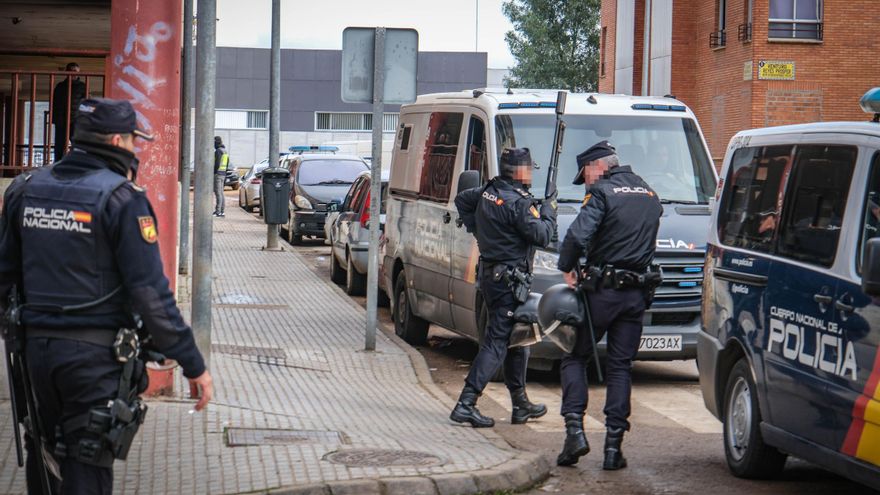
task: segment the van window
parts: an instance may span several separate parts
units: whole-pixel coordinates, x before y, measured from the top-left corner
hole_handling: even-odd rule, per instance
[[[429,121],[429,131],[426,143],[424,163],[420,180],[419,194],[422,199],[446,203],[449,199],[463,121],[463,113],[436,112],[431,114]]]
[[[777,229],[782,199],[781,191],[785,176],[790,168],[793,146],[744,147],[736,151],[732,158],[719,211],[718,228],[722,244],[765,252],[771,252]]]
[[[707,204],[716,187],[715,174],[694,119],[639,115],[613,116],[577,115],[564,115],[566,126],[564,145],[560,156],[557,184],[559,202],[581,203],[584,193],[584,186],[570,184],[577,171],[576,156],[589,147],[603,140],[607,140],[617,149],[622,165],[631,165],[634,172],[640,175],[653,188],[664,203],[690,204]],[[497,159],[505,147],[529,147],[532,159],[541,167],[534,171],[531,193],[542,198],[546,182],[556,122],[555,114],[502,114],[495,117]]]
[[[468,144],[465,169],[478,171],[482,182],[485,183],[490,179],[488,170],[487,147],[485,125],[483,121],[476,117],[471,117],[468,135]]]
[[[878,236],[880,233],[880,153],[876,153],[872,160],[869,178],[867,185],[866,195],[864,199],[863,218],[862,223],[863,227],[859,247],[859,255],[857,258],[857,270],[861,273],[862,260],[864,255],[864,249],[868,240]]]
[[[779,254],[793,259],[829,267],[833,262],[837,248],[849,188],[857,156],[857,148],[852,146],[799,145],[796,150],[794,163],[783,209],[783,220],[779,235]]]

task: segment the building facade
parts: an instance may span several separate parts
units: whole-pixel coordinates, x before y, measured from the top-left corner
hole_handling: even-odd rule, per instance
[[[864,120],[868,117],[860,111],[858,100],[869,88],[880,85],[880,62],[873,52],[876,45],[873,32],[880,23],[876,0],[855,0],[827,2],[820,0],[602,0],[601,15],[599,91],[638,95],[673,95],[690,106],[697,115],[715,161],[719,165],[731,136],[741,129],[819,121]]]
[[[356,143],[371,141],[372,104],[347,104],[341,100],[342,51],[336,50],[283,49],[281,53],[281,131],[279,141],[282,151],[293,145],[308,145],[339,144],[342,151],[354,152],[365,147]],[[223,138],[229,150],[231,163],[236,166],[248,166],[268,156],[269,67],[270,49],[220,47],[217,51],[218,60],[215,133]],[[485,52],[419,52],[418,59],[417,94],[451,91],[483,87],[487,86],[487,56]],[[399,105],[386,105],[383,127],[389,140],[393,138],[399,112]],[[387,157],[391,149],[389,144],[384,151]]]

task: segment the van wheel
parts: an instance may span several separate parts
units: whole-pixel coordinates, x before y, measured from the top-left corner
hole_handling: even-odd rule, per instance
[[[487,326],[488,326],[489,314],[488,306],[485,301],[481,298],[479,308],[477,315],[478,345],[482,346]],[[504,366],[503,362],[496,372],[490,379],[491,382],[504,382]]]
[[[360,296],[364,295],[366,286],[366,275],[359,273],[352,263],[350,253],[346,258],[346,276],[345,283],[346,293],[352,296]]]
[[[346,275],[341,265],[338,261],[335,255],[331,249],[330,258],[330,278],[333,283],[340,285],[347,281],[346,280]]]
[[[412,311],[406,290],[407,286],[405,275],[402,273],[397,277],[395,285],[395,319],[394,317],[396,335],[413,345],[424,345],[427,340],[428,329],[429,325],[428,322],[417,316]]]
[[[733,368],[726,384],[724,399],[724,412],[723,429],[725,453],[730,471],[737,477],[753,479],[768,479],[780,473],[785,464],[787,455],[764,443],[760,430],[761,417],[755,383],[753,381],[747,360],[743,358],[738,361]]]

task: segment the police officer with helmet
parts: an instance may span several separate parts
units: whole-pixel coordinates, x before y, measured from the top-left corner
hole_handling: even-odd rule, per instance
[[[597,342],[607,333],[606,398],[606,433],[603,470],[615,470],[627,467],[621,448],[624,432],[629,430],[632,361],[637,353],[641,335],[643,314],[650,305],[654,288],[659,284],[660,274],[651,268],[662,209],[656,193],[628,166],[621,166],[615,150],[607,141],[601,141],[577,156],[578,173],[573,184],[585,184],[588,189],[582,208],[566,235],[560,248],[558,267],[564,274],[565,282],[571,287],[585,292],[586,303],[591,311],[594,332],[580,331],[573,352],[565,354],[561,364],[561,378],[563,393],[561,412],[565,420],[566,437],[563,449],[556,461],[561,467],[576,464],[579,458],[590,451],[583,429],[583,418],[587,404],[586,364],[593,351],[593,333]],[[586,266],[579,267],[579,260],[586,255]]]
[[[454,201],[459,214],[468,231],[475,235],[480,253],[480,261],[477,275],[479,287],[488,309],[488,319],[480,349],[472,364],[459,399],[450,416],[451,421],[469,423],[474,427],[490,427],[494,425],[494,419],[482,415],[476,406],[476,401],[491,378],[503,364],[505,383],[510,392],[513,408],[511,424],[525,424],[528,419],[542,417],[546,412],[545,405],[530,403],[525,391],[526,368],[529,354],[528,346],[508,348],[514,324],[514,310],[527,300],[531,278],[531,265],[536,246],[545,247],[550,241],[556,225],[555,198],[549,198],[539,208],[530,192],[533,164],[528,148],[507,148],[502,151],[499,162],[499,174],[484,186],[459,192]]]
[[[37,415],[41,438],[28,438],[27,480],[30,493],[40,493],[42,479],[47,479],[53,493],[112,493],[112,461],[124,458],[147,408],[137,396],[146,386],[143,361],[134,357],[148,351],[137,343],[147,337],[154,349],[181,364],[185,376],[201,396],[195,408],[201,411],[213,396],[212,380],[189,326],[183,320],[162,268],[155,215],[144,190],[134,183],[139,163],[134,153],[135,138],[153,139],[137,127],[134,109],[128,101],[95,98],[84,100],[78,108],[72,151],[55,164],[20,175],[6,191],[0,225],[0,296],[19,293],[22,304],[14,309],[23,330],[24,349]],[[39,458],[60,469],[61,479],[44,477]]]

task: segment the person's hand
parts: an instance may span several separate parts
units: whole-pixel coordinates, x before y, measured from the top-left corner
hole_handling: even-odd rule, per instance
[[[563,277],[565,282],[570,288],[575,289],[577,288],[577,276],[576,271],[572,270],[571,272],[563,273]]]
[[[195,407],[196,412],[203,410],[213,397],[213,381],[210,374],[207,370],[197,378],[189,379],[190,389],[190,398],[199,398],[199,400]]]

